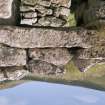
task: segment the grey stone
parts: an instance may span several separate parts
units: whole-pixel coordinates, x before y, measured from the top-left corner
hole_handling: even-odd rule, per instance
[[[89,58],[94,59],[105,59],[105,46],[94,46],[96,45],[92,46],[91,48],[87,49],[78,50],[77,53],[78,58],[81,59],[85,59]]]
[[[8,68],[4,67],[6,68],[0,68],[0,81],[9,80],[19,80],[26,76],[26,74],[27,76],[29,72],[22,67],[6,67]]]
[[[26,65],[26,51],[25,50],[13,48],[7,47],[0,45],[0,67],[13,66],[19,66]]]
[[[42,16],[50,15],[54,14],[53,13],[52,9],[46,8],[40,5],[35,5],[35,10],[36,10],[42,14]]]
[[[37,22],[37,18],[28,18],[30,19],[26,18],[28,19],[21,19],[21,23],[19,24],[31,25],[35,24]]]
[[[52,3],[59,4],[61,6],[62,6],[70,8],[71,4],[71,0],[51,0]]]
[[[20,15],[19,10],[20,4],[20,0],[1,0],[0,3],[0,24],[5,25],[15,25],[19,24],[20,20]]]
[[[48,26],[55,27],[59,27],[63,26],[66,22],[64,20],[54,17],[50,16],[52,17],[43,17],[38,20],[38,23],[42,25],[43,26]]]
[[[58,7],[60,8],[56,8],[55,11],[54,15],[57,17],[62,17],[63,19],[67,19],[70,14],[70,9],[63,7]]]
[[[94,59],[90,59],[92,58],[86,59],[80,59],[76,58],[75,60],[74,58],[74,63],[78,68],[81,72],[85,72],[86,71],[90,69],[88,68],[90,68],[96,65],[97,64],[101,64],[99,65],[104,64],[105,64],[105,59],[96,59],[98,58]]]
[[[30,5],[33,5],[38,4],[42,5],[46,7],[50,7],[51,3],[59,4],[60,6],[64,6],[69,8],[71,5],[71,0],[22,0],[22,4],[23,3]]]
[[[44,29],[40,28],[28,28],[18,27],[4,26],[0,26],[0,43],[2,43],[8,45],[12,47],[25,48],[43,48],[54,47],[52,48],[57,47],[68,47],[66,48],[77,47],[88,48],[90,47],[90,43],[88,42],[89,38],[92,34],[92,33],[96,33],[92,30],[92,32],[88,31],[89,30],[81,29],[67,29],[63,28],[59,29],[53,29],[47,28],[49,29],[43,28]],[[90,32],[90,34],[88,33]]]
[[[45,61],[49,63],[53,63],[52,64],[61,66],[65,65],[72,59],[73,55],[69,53],[69,51],[65,48],[51,48],[41,49],[35,48],[37,49],[29,49],[29,57],[35,60],[40,60]]]
[[[38,4],[46,7],[50,7],[51,3],[51,0],[38,0]]]
[[[27,5],[21,5],[20,7],[20,11],[23,12],[31,12],[29,11],[34,12],[35,12],[35,8],[33,4],[33,6]]]
[[[50,63],[44,61],[36,60],[32,60],[30,61],[28,66],[30,71],[33,73],[43,75],[56,75],[54,76],[59,75],[66,73],[65,72],[65,71],[63,67],[61,68],[54,65]]]
[[[35,18],[37,17],[37,13],[35,12],[23,12],[22,14],[21,12],[22,18],[27,19],[29,19],[32,18],[30,19]]]

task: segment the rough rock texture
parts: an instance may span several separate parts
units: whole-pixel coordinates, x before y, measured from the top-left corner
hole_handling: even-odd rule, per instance
[[[6,68],[0,68],[0,83],[1,81],[10,80],[17,80],[21,79],[29,73],[29,72],[22,67],[10,67]]]
[[[0,67],[4,67],[8,66],[6,67],[11,66],[19,66],[26,65],[26,51],[21,49],[7,47],[0,45]]]
[[[104,64],[105,64],[105,59],[97,59],[99,58],[91,59],[93,58],[84,59],[86,58],[82,59],[76,58],[73,60],[75,65],[77,66],[75,67],[79,67],[78,68],[81,72],[85,72],[86,71],[93,66],[97,64],[101,64],[99,65]]]
[[[63,67],[62,68],[47,62],[38,60],[32,60],[30,61],[29,62],[29,66],[28,64],[29,70],[33,73],[43,75],[63,75],[61,74],[65,73],[65,71]]]
[[[1,23],[0,30],[0,81],[9,80],[17,80],[22,78],[30,72],[34,74],[44,75],[58,76],[58,75],[62,76],[66,71],[65,66],[69,61],[73,61],[80,71],[85,71],[96,64],[105,64],[105,31],[104,27],[105,23],[105,1],[103,0],[46,0],[21,0],[21,7],[20,4],[20,0],[1,0],[0,7],[0,25]],[[68,24],[73,27],[74,22],[78,26],[85,26],[85,28],[81,28],[77,27],[73,28],[67,28]],[[91,30],[95,27],[99,28],[99,30]],[[18,23],[21,27],[12,26],[8,25],[18,25]],[[21,15],[21,23],[19,24],[19,21]],[[76,16],[76,21],[74,20]],[[1,26],[5,24],[6,26]],[[20,12],[19,10],[20,7]]]
[[[34,26],[43,26],[58,27],[62,27],[66,25],[67,27],[66,23],[67,24],[69,16],[70,16],[70,12],[71,0],[22,0],[20,9],[21,11],[21,24],[24,24]],[[37,21],[33,23],[32,21],[30,25],[30,19],[34,20],[32,19],[37,18]],[[34,17],[29,14],[32,14],[33,11],[33,14],[37,14],[37,17]],[[25,19],[29,20],[29,23],[28,21],[26,22],[22,21]],[[28,16],[26,17],[22,15],[25,13]],[[29,17],[31,18],[26,18]]]
[[[59,30],[50,29],[34,28],[30,28],[14,27],[2,27],[4,26],[0,27],[0,43],[3,43],[12,47],[27,48],[38,48],[55,47],[65,47],[69,48],[74,47],[79,47],[86,48],[90,47],[90,45],[86,43],[84,35],[86,36],[88,34],[86,30],[80,29],[81,30],[77,29],[75,30],[66,29],[68,30],[63,29]]]
[[[20,0],[1,0],[0,3],[0,24],[1,24],[5,25],[3,24],[8,25],[15,25],[19,24],[20,19],[19,21],[20,17],[20,11],[19,10]]]
[[[60,66],[65,65],[72,59],[73,55],[71,54],[70,53],[66,48],[51,48],[43,49],[39,49],[35,48],[37,49],[29,49],[29,57],[35,60],[40,60],[45,61],[49,63],[53,63],[52,64]]]
[[[87,58],[96,59],[105,59],[105,46],[94,46],[88,49],[86,49],[78,50],[77,53],[78,58],[83,59],[89,59]]]

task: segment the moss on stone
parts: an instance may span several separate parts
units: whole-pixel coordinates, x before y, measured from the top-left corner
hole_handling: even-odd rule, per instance
[[[73,27],[71,26],[76,26],[76,22],[75,15],[74,13],[70,13],[69,17],[68,15],[67,24],[68,26]]]

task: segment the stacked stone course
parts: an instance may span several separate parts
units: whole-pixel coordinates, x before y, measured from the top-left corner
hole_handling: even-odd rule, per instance
[[[9,80],[17,80],[22,78],[26,75],[27,75],[31,72],[35,74],[43,75],[47,75],[62,76],[66,71],[65,66],[68,62],[73,61],[80,71],[85,71],[90,67],[98,63],[98,64],[105,63],[105,32],[101,33],[97,30],[95,30],[87,29],[82,27],[68,28],[64,25],[67,23],[66,19],[70,14],[71,0],[17,0],[2,0],[2,2],[0,2],[0,9],[4,11],[0,11],[0,81]],[[92,5],[92,3],[88,0],[88,5],[89,5],[87,11],[91,8],[92,12],[96,7],[100,10],[100,6],[97,6],[97,3],[98,2],[93,2],[96,3],[96,4]],[[101,8],[102,12],[94,12],[96,14],[93,16],[97,16],[103,18],[104,18],[104,12]],[[76,14],[77,18],[77,23],[79,18],[83,18],[85,16],[83,12],[81,15]],[[88,28],[92,27],[93,26],[94,28],[94,25],[90,24],[92,25],[88,25]],[[91,20],[82,22],[86,24],[85,22],[89,23]],[[84,18],[88,20],[90,15]],[[39,27],[41,28],[35,27],[30,27],[32,26],[41,26]],[[103,2],[98,0],[99,4]],[[42,26],[48,26],[46,27],[41,27]],[[85,1],[85,5],[87,5],[86,3]],[[77,12],[79,9],[75,11]],[[26,25],[31,25],[29,26]]]

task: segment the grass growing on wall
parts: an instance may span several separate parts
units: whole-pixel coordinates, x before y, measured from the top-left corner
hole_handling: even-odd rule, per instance
[[[67,24],[68,26],[73,27],[71,26],[76,26],[76,22],[75,15],[74,13],[70,13],[69,17],[68,15]]]

